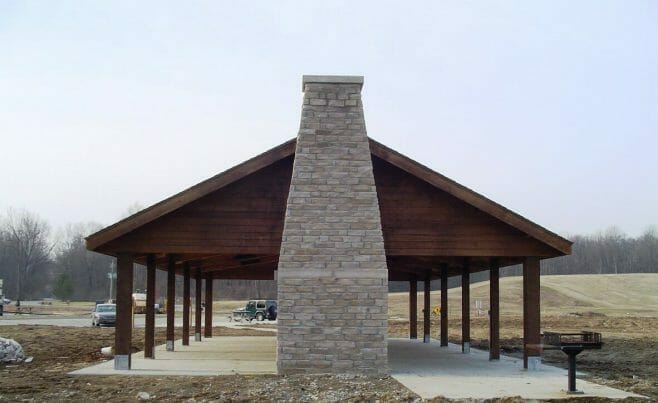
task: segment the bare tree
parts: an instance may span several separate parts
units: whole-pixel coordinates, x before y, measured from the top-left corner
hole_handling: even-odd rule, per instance
[[[58,276],[67,275],[72,279],[73,290],[71,294],[72,299],[79,300],[100,299],[107,295],[106,289],[108,280],[107,274],[113,258],[86,249],[84,237],[89,234],[94,232],[101,228],[101,224],[91,223],[68,225],[65,230],[60,233],[58,237],[60,239],[55,258]]]
[[[39,285],[43,286],[49,280],[49,267],[51,263],[51,252],[54,246],[48,239],[50,231],[49,224],[36,215],[23,210],[17,210],[9,209],[2,226],[5,256],[4,257],[4,264],[15,269],[14,278],[16,294],[15,298],[18,300],[22,299],[38,286],[33,283],[35,273],[41,272],[42,276],[38,278]]]

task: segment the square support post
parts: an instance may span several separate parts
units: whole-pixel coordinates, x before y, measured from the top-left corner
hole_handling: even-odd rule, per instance
[[[465,259],[462,271],[462,353],[470,353],[470,263],[468,259]]]
[[[202,304],[202,285],[201,268],[197,266],[195,274],[195,341],[201,341],[201,328],[202,324],[201,320],[202,310],[201,308]]]
[[[444,263],[441,266],[441,292],[440,323],[440,344],[443,348],[448,346],[448,265]]]
[[[189,263],[185,262],[183,272],[183,327],[183,332],[182,345],[189,345],[190,325],[190,272]]]
[[[213,293],[213,280],[212,273],[207,273],[205,281],[205,320],[204,337],[208,338],[212,338],[212,315]]]
[[[175,335],[174,331],[175,309],[175,260],[172,254],[168,256],[167,273],[167,293],[166,314],[167,318],[166,329],[166,351],[174,351],[174,341]]]
[[[492,259],[490,265],[490,304],[489,317],[490,321],[489,336],[489,360],[500,360],[500,325],[499,302],[499,264],[497,259]]]
[[[409,288],[409,339],[417,339],[417,279],[414,274],[409,282],[410,287]]]
[[[540,261],[538,257],[526,257],[523,264],[523,291],[524,333],[524,368],[531,370],[539,370],[541,366],[541,359],[539,346],[541,342],[540,327]]]
[[[149,254],[147,258],[146,304],[145,321],[145,330],[144,353],[144,358],[155,358],[154,353],[154,339],[155,317],[155,292],[156,262],[154,254]]]
[[[133,279],[133,255],[130,253],[117,253],[117,281],[116,304],[115,343],[115,347],[114,370],[129,370],[131,367],[131,350],[132,328],[132,301]]]
[[[430,343],[430,313],[431,309],[430,304],[430,295],[431,275],[429,271],[425,274],[424,285],[424,307],[423,311],[424,317],[424,329],[423,343]]]

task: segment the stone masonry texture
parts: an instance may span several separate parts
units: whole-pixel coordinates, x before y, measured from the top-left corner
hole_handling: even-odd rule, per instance
[[[387,373],[387,304],[388,276],[379,209],[361,99],[362,76],[305,76],[303,82],[304,96],[292,178],[288,200],[277,276],[279,301],[277,363],[279,373]]]

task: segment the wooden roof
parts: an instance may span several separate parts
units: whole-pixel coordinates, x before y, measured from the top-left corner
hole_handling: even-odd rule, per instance
[[[187,189],[93,234],[86,238],[88,250],[111,252],[102,248],[107,243],[123,236],[151,222],[260,170],[295,154],[296,139],[293,139]],[[448,194],[503,222],[529,236],[555,249],[557,255],[571,254],[571,242],[493,201],[407,157],[370,138],[370,148],[371,154]]]

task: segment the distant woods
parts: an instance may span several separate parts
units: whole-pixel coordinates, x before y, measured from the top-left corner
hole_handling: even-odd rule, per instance
[[[113,271],[113,258],[86,250],[84,237],[102,228],[101,224],[94,223],[74,224],[54,232],[48,222],[37,215],[27,211],[11,209],[0,215],[0,279],[4,279],[4,293],[7,298],[26,300],[53,297],[65,300],[87,300],[108,299],[110,290],[110,279],[108,274]],[[574,242],[572,255],[542,261],[542,274],[610,274],[658,272],[658,231],[653,227],[637,237],[630,237],[613,227],[603,232],[591,235],[576,235],[569,238]],[[216,281],[215,290],[216,299],[276,298],[276,281],[224,280]],[[166,276],[163,271],[157,271],[156,296],[160,301],[165,296]],[[144,290],[146,281],[144,268],[136,265],[134,286],[135,291]],[[520,275],[520,267],[509,267],[501,270],[501,275]],[[407,284],[390,282],[390,290],[405,290]],[[488,274],[484,272],[472,276],[473,281],[487,280]],[[177,295],[182,295],[182,278],[177,278]],[[132,205],[125,215],[129,215],[140,208]]]
[[[606,232],[585,236],[578,235],[570,237],[574,244],[572,248],[572,255],[542,261],[542,274],[613,274],[658,272],[658,231],[655,227],[647,230],[638,237],[628,237],[615,227],[611,227]]]

